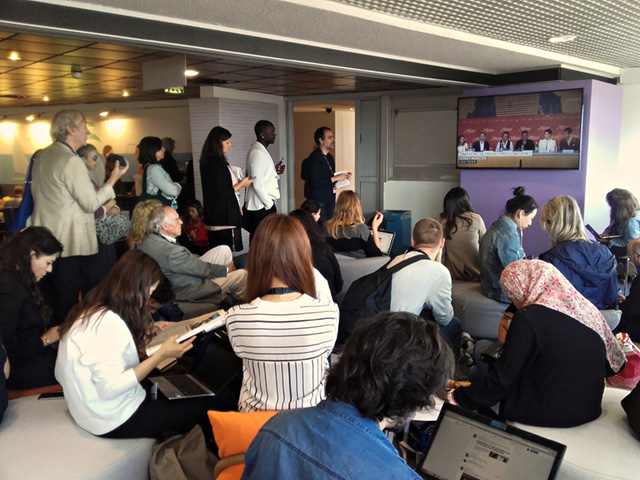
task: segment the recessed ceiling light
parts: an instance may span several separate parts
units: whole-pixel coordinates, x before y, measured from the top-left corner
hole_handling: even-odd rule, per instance
[[[125,90],[124,92],[123,90],[122,96],[125,97],[126,97],[130,96],[129,92]]]
[[[108,116],[110,112],[108,111],[101,111],[100,113],[99,111],[99,116],[104,117]]]
[[[560,35],[562,36],[557,36],[549,38],[549,42],[554,44],[570,42],[578,38],[574,35]]]
[[[44,96],[46,97],[43,97],[43,101],[46,102],[50,101],[49,97],[48,96]]]
[[[198,71],[189,69],[187,70],[185,70],[184,75],[188,77],[193,77],[198,75],[199,73]]]
[[[35,118],[35,116],[34,115],[30,115],[26,117],[26,120],[30,122],[34,120]]]
[[[21,60],[21,57],[19,53],[14,51],[12,53],[11,51],[9,55],[7,58],[14,61]]]

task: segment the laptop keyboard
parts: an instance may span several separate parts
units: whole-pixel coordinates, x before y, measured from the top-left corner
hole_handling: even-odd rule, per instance
[[[188,395],[198,395],[209,394],[209,392],[201,387],[190,378],[186,376],[177,376],[170,379],[171,383],[185,394]]]

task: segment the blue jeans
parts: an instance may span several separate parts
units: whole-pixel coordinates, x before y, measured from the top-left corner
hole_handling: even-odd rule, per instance
[[[457,317],[453,316],[446,326],[439,325],[435,320],[430,310],[424,309],[419,315],[426,320],[436,323],[438,325],[440,334],[451,348],[457,361],[460,352],[462,335],[462,329],[460,320]]]

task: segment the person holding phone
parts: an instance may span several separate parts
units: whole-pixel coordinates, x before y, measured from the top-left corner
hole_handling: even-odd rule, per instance
[[[196,424],[202,425],[205,434],[210,433],[207,411],[234,409],[238,396],[229,388],[212,397],[201,397],[170,401],[164,398],[154,400],[140,383],[165,359],[181,357],[192,348],[193,338],[176,344],[177,334],[167,339],[153,356],[140,360],[139,356],[150,338],[148,323],[148,305],[150,296],[159,284],[162,274],[160,267],[152,258],[140,251],[133,250],[126,252],[100,285],[88,293],[72,311],[59,329],[60,340],[55,375],[62,386],[70,413],[78,425],[93,434],[113,438],[161,438],[190,431]]]
[[[267,150],[268,146],[274,143],[277,135],[273,124],[266,120],[260,120],[255,124],[254,131],[256,135],[256,140],[251,146],[247,154],[246,164],[247,168],[247,177],[253,180],[247,191],[246,201],[244,205],[244,225],[250,234],[250,242],[253,238],[257,227],[261,220],[272,213],[276,213],[276,200],[280,198],[280,194],[278,182],[279,175],[283,173],[285,168],[282,161],[275,165]]]

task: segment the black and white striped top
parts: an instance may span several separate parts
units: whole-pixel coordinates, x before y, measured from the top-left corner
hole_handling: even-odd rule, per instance
[[[287,302],[270,302],[257,299],[250,303],[235,307],[227,312],[227,328],[234,351],[243,361],[243,382],[238,408],[242,412],[264,410],[283,410],[314,406],[324,398],[324,380],[328,364],[328,359],[336,341],[339,315],[337,305],[325,297],[318,300],[303,294],[299,299]]]

